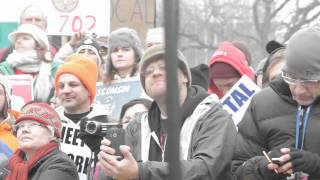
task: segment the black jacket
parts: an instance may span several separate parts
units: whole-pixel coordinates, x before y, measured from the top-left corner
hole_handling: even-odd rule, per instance
[[[37,163],[29,172],[29,176],[28,179],[31,180],[79,180],[77,169],[74,163],[66,154],[61,151],[57,149],[45,156],[40,160]]]
[[[262,169],[259,169],[259,162],[264,159],[262,152],[263,150],[267,152],[274,150],[280,150],[280,148],[295,148],[295,138],[296,116],[298,105],[292,98],[291,92],[288,85],[280,78],[275,81],[271,82],[270,87],[262,90],[254,96],[241,122],[239,123],[238,128],[237,144],[232,165],[232,170],[234,174],[234,179],[268,179],[262,175]],[[318,140],[320,136],[320,109],[319,105],[315,104],[315,107],[310,116],[305,139],[304,149],[320,155],[320,144]],[[272,179],[286,179],[283,177],[277,176]]]

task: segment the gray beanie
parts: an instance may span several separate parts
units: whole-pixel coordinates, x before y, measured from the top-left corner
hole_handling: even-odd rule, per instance
[[[157,44],[146,49],[141,61],[140,72],[140,80],[143,87],[145,90],[145,78],[142,72],[143,72],[146,67],[152,62],[156,60],[155,58],[158,56],[166,54],[165,53],[165,48],[163,44]],[[180,65],[179,67],[186,76],[187,76],[188,80],[188,85],[190,88],[191,84],[191,74],[190,69],[188,63],[186,59],[180,50],[178,50],[177,53],[177,57],[180,61]]]
[[[139,62],[142,56],[143,50],[143,49],[140,38],[139,37],[136,31],[133,29],[128,28],[124,27],[125,28],[120,28],[111,32],[111,33],[108,40],[108,61],[112,60],[111,59],[111,54],[114,48],[119,47],[130,47],[134,50],[137,57],[137,59]]]
[[[320,80],[320,48],[319,44],[320,40],[320,28],[306,28],[296,32],[289,40],[286,50],[285,55],[286,63],[283,71],[287,72],[294,75],[295,77],[305,79],[313,79]]]

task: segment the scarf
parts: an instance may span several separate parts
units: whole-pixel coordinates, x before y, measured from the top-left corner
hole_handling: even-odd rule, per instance
[[[30,73],[39,72],[40,59],[38,58],[37,53],[35,50],[31,50],[23,53],[20,53],[15,50],[13,50],[13,52],[7,56],[6,62],[14,68],[15,68],[26,73]]]
[[[28,180],[28,173],[36,164],[40,159],[54,150],[58,148],[58,144],[55,142],[50,142],[37,151],[29,160],[25,161],[24,158],[25,153],[20,149],[17,150],[10,159],[8,167],[9,167],[10,171],[9,175],[6,178],[6,180]]]
[[[192,86],[188,89],[188,93],[186,98],[182,106],[181,111],[181,118],[179,122],[179,133],[184,122],[193,112],[198,104],[209,95],[202,87],[198,86]],[[166,132],[165,126],[166,126],[164,121],[168,121],[166,120],[162,120],[161,118],[161,114],[160,110],[155,102],[153,102],[149,110],[148,117],[148,121],[150,126],[151,132],[155,132],[158,137],[162,136],[161,135],[161,132]],[[161,149],[153,138],[150,138],[150,142],[149,155],[148,160],[153,161],[162,161],[162,153]],[[167,150],[167,146],[165,146],[164,161],[167,162],[167,157],[166,153],[168,152]]]
[[[35,50],[31,50],[23,53],[20,53],[14,50],[8,57],[6,61],[14,68],[26,74],[37,74],[34,78],[34,100],[36,101],[47,102],[53,88],[53,79],[51,76],[51,62],[45,62],[39,59],[36,51]]]

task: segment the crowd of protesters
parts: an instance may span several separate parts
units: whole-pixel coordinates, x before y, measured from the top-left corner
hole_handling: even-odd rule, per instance
[[[168,134],[168,114],[166,94],[166,71],[164,32],[162,27],[150,29],[146,35],[145,45],[140,39],[137,32],[133,29],[125,27],[114,30],[108,36],[108,41],[102,43],[95,37],[79,32],[72,35],[70,41],[57,50],[50,43],[46,33],[47,19],[43,11],[37,6],[32,5],[25,8],[21,14],[19,27],[7,36],[12,45],[0,51],[0,157],[7,157],[8,161],[4,164],[0,158],[0,179],[17,180],[27,180],[80,179],[75,162],[61,149],[62,129],[63,124],[71,124],[81,128],[86,127],[85,123],[96,121],[100,123],[115,123],[123,127],[125,142],[119,147],[120,157],[111,140],[80,130],[79,138],[89,147],[93,155],[87,170],[87,179],[169,179],[168,149],[166,145]],[[316,137],[320,137],[319,109],[320,95],[320,47],[317,43],[320,38],[320,27],[310,27],[297,30],[285,45],[273,40],[266,44],[267,57],[261,61],[256,69],[251,67],[252,59],[250,51],[245,42],[229,40],[220,43],[207,63],[190,68],[187,57],[179,50],[176,51],[178,68],[177,79],[181,117],[178,122],[180,161],[182,179],[221,180],[253,180],[320,179],[320,146]],[[122,106],[119,120],[114,120],[104,106],[96,101],[98,82],[107,86],[115,82],[134,77],[139,79],[143,90],[148,97],[133,99]],[[221,100],[244,75],[262,88],[253,97],[240,122],[235,124],[231,114],[224,109]],[[11,85],[6,79],[6,75],[22,75],[31,75],[33,79],[33,101],[27,102],[19,109],[12,108],[14,101]]]

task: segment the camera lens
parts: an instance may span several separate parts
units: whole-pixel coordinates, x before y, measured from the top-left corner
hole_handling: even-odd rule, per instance
[[[97,130],[97,126],[95,122],[91,121],[92,122],[88,122],[86,125],[86,132],[90,133],[91,134],[95,134]]]

